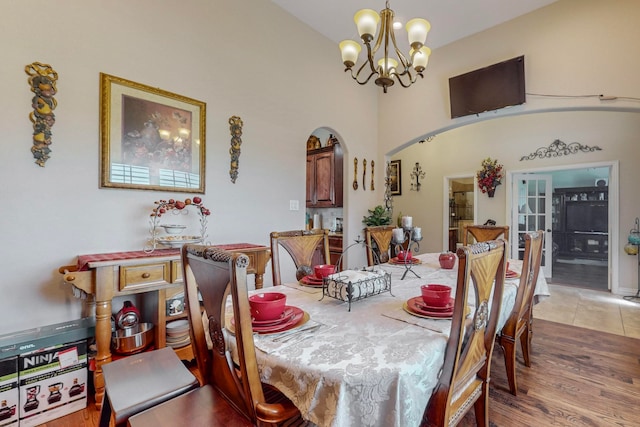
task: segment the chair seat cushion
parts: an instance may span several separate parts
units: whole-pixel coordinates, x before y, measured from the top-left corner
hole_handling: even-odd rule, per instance
[[[105,383],[105,398],[108,398],[117,424],[126,420],[133,415],[175,397],[199,386],[199,382],[178,357],[172,348],[167,347],[162,349],[132,355],[107,364],[102,366]]]

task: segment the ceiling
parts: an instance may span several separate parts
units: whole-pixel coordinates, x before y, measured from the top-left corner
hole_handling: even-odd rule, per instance
[[[431,23],[432,27],[427,39],[427,46],[434,49],[489,28],[552,3],[558,0],[391,0],[388,5],[395,13],[396,20],[400,20],[404,25],[408,20],[418,17],[426,19]],[[365,8],[373,9],[379,11],[385,8],[385,1],[379,0],[270,0],[325,36],[337,43],[345,39],[351,39],[360,42],[353,18],[356,11]],[[406,39],[405,30],[403,29],[396,33],[398,41]]]

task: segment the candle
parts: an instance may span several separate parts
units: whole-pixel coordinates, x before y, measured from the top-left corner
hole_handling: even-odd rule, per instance
[[[402,228],[394,228],[392,231],[392,237],[394,242],[401,242],[404,240],[404,236],[403,234],[404,232]]]
[[[402,219],[402,224],[403,228],[411,228],[412,226],[412,217],[410,216],[403,216]]]
[[[414,240],[418,240],[422,238],[421,233],[421,227],[415,227],[413,230],[413,238]]]

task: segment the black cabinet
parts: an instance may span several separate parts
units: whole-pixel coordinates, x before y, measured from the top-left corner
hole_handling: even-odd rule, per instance
[[[604,187],[589,187],[559,188],[555,189],[552,200],[553,214],[553,231],[554,241],[558,246],[559,256],[564,257],[590,259],[608,259],[608,187]]]

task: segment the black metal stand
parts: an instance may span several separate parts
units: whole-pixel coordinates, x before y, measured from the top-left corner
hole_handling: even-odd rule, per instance
[[[636,255],[638,259],[638,292],[634,295],[628,296],[624,296],[623,299],[634,302],[640,303],[640,255],[638,255],[638,250],[636,251]],[[640,231],[640,219],[636,217],[635,222],[635,228],[631,230],[631,234],[637,235]],[[640,244],[636,243],[630,241],[629,243],[634,244],[637,249],[640,249]]]
[[[639,288],[636,294],[635,295],[625,296],[622,298],[628,301],[630,301],[640,303],[640,256],[636,255],[638,258],[638,282],[639,280],[638,288]],[[634,246],[638,247],[638,244]]]
[[[418,252],[420,248],[418,242],[422,240],[422,236],[415,236],[413,230],[414,232],[414,227],[403,227],[403,241],[398,241],[394,238],[392,238],[392,242],[396,247],[396,254],[405,250],[402,245],[406,242],[408,242],[406,249],[406,252],[411,252],[412,248],[416,248],[414,252]],[[403,281],[409,271],[412,273],[418,278],[422,278],[412,269],[413,263],[411,259],[408,260],[406,256],[402,262],[405,268],[405,271],[400,279]]]
[[[351,303],[366,298],[386,292],[395,297],[391,291],[391,275],[385,272],[383,275],[364,280],[353,282],[346,280],[346,274],[341,276],[341,269],[342,259],[344,255],[351,247],[362,244],[366,247],[368,247],[365,241],[358,236],[354,243],[345,248],[336,264],[337,272],[332,278],[326,277],[323,278],[323,290],[321,300],[326,296],[335,299],[348,303],[348,311],[351,312]],[[373,272],[377,266],[359,268],[357,271],[368,272]],[[379,264],[379,257],[374,253],[377,264]]]

